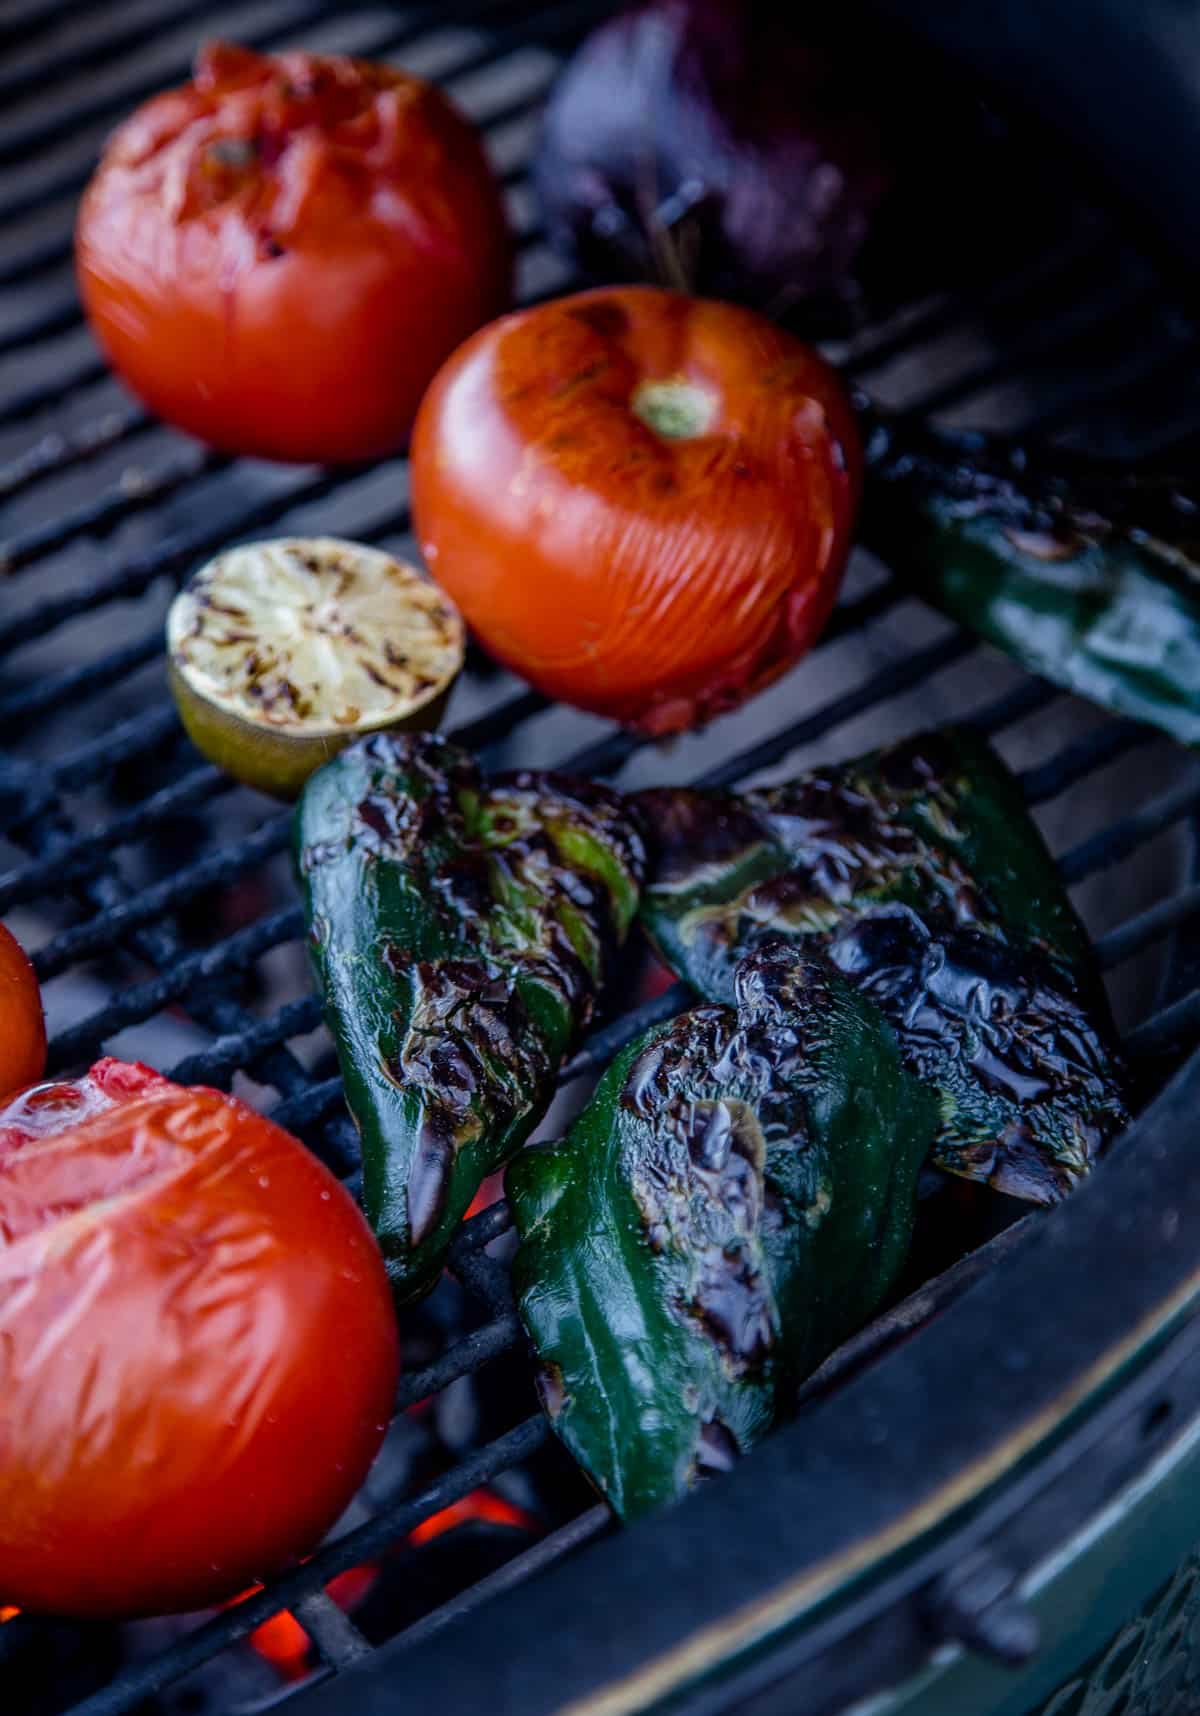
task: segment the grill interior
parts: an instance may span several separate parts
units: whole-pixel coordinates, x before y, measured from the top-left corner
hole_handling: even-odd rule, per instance
[[[181,1080],[231,1087],[274,1115],[352,1184],[358,1152],[301,948],[301,914],[286,862],[288,814],[226,780],[187,746],[166,693],[161,624],[178,578],[231,538],[296,531],[350,535],[410,553],[405,462],[332,472],[230,461],[162,428],[110,380],[82,323],[69,265],[72,210],[106,130],[139,100],[185,75],[199,34],[386,56],[441,82],[485,130],[520,239],[519,296],[527,301],[577,284],[546,247],[524,173],[541,103],[563,51],[606,6],[565,0],[395,7],[270,0],[244,5],[128,0],[101,8],[61,1],[0,7],[0,570],[0,911],[35,956],[52,1030],[51,1070],[75,1069],[103,1050],[146,1060]],[[657,747],[547,702],[481,661],[460,682],[448,727],[490,765],[556,766],[636,783],[779,778],[952,717],[978,724],[1015,767],[1097,944],[1127,1045],[1147,1089],[1200,1033],[1200,973],[1188,940],[1200,897],[1193,852],[1200,774],[1192,758],[1145,729],[1107,717],[1029,678],[908,595],[902,542],[855,556],[837,614],[812,658],[749,707],[705,733]],[[15,1618],[0,1626],[4,1709],[34,1713],[267,1708],[292,1690],[236,1643],[286,1605],[310,1635],[314,1677],[331,1674],[395,1632],[414,1640],[574,1550],[609,1524],[535,1412],[503,1264],[507,1215],[499,1201],[469,1219],[452,1252],[452,1277],[401,1322],[407,1365],[385,1454],[339,1534],[305,1565],[219,1615],[123,1630]],[[1187,444],[1198,426],[1196,337],[1159,275],[1063,170],[1052,238],[1000,229],[988,267],[829,351],[877,401],[941,421],[1026,431],[1128,458]],[[336,1574],[394,1550],[419,1523],[484,1484],[540,1517],[536,1539],[513,1531],[482,1561],[463,1556],[466,1588],[451,1595],[435,1580],[419,1617],[377,1592],[373,1627],[356,1624],[322,1588]],[[622,995],[562,1075],[562,1095],[542,1132],[553,1133],[618,1046],[684,1003],[681,985],[646,1000],[645,973],[631,965]]]

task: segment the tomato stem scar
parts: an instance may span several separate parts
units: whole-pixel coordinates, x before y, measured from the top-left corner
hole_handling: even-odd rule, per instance
[[[716,395],[694,384],[677,380],[643,382],[634,392],[631,402],[633,413],[657,434],[666,439],[690,439],[706,434],[715,416],[718,403]]]

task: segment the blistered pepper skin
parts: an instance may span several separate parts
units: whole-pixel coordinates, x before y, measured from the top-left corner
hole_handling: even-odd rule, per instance
[[[594,999],[634,918],[645,858],[640,836],[616,793],[584,781],[518,772],[484,781],[469,756],[435,735],[378,736],[356,743],[311,778],[297,811],[296,850],[310,924],[311,950],[344,1075],[347,1101],[362,1137],[364,1206],[383,1248],[396,1295],[405,1300],[428,1290],[437,1279],[449,1241],[481,1183],[520,1146],[547,1107],[557,1069],[592,1012]]]
[[[939,1166],[1035,1203],[1055,1203],[1086,1174],[1100,1149],[1126,1122],[1119,1053],[1089,945],[1013,778],[983,740],[964,729],[949,729],[777,786],[738,795],[662,789],[637,796],[656,859],[653,882],[642,899],[645,923],[668,965],[707,997],[728,999],[738,958],[768,936],[781,935],[823,954],[878,1003],[897,1031],[907,1066],[938,1090],[943,1115],[934,1157]]]
[[[869,544],[905,544],[905,561],[924,595],[960,623],[1051,682],[1119,714],[1157,726],[1186,745],[1200,745],[1200,495],[1195,479],[1056,451],[1052,460],[999,437],[972,435],[952,438],[884,425],[874,438],[875,459],[864,526]]]
[[[508,1168],[506,1187],[521,1241],[513,1269],[519,1308],[539,1360],[539,1390],[553,1426],[619,1515],[629,1517],[672,1501],[707,1473],[723,1470],[786,1410],[796,1382],[874,1311],[892,1286],[910,1244],[917,1175],[934,1133],[935,1100],[903,1069],[894,1035],[877,1010],[828,966],[776,940],[742,961],[735,976],[735,1005],[700,1007],[641,1037],[615,1060],[564,1141],[526,1149]]]

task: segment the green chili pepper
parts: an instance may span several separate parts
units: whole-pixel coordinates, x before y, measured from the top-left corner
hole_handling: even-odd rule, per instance
[[[1046,679],[1121,714],[1159,727],[1188,745],[1200,744],[1200,494],[1170,476],[1122,469],[1114,464],[1060,454],[1052,466],[1000,438],[896,435],[894,451],[883,428],[875,439],[875,462],[863,524],[866,539],[886,550],[903,542],[906,563],[922,591],[954,618]]]
[[[777,940],[747,957],[736,970],[734,1006],[703,1006],[647,1033],[614,1060],[565,1141],[524,1151],[507,1170],[507,1190],[521,1242],[513,1268],[519,1308],[538,1355],[539,1390],[554,1427],[618,1513],[629,1517],[672,1500],[704,1474],[725,1468],[788,1408],[796,1382],[872,1314],[894,1283],[911,1241],[917,1175],[934,1133],[936,1102],[902,1067],[895,1037],[876,1008],[827,966]]]
[[[344,1075],[346,1098],[362,1137],[364,1203],[401,1299],[426,1291],[437,1278],[449,1240],[483,1180],[518,1148],[545,1111],[559,1066],[591,1014],[594,998],[635,915],[644,857],[640,836],[615,793],[585,781],[522,772],[483,781],[472,759],[435,735],[374,736],[349,747],[309,780],[297,811],[296,847],[310,927],[312,953]]]
[[[1120,1063],[1103,990],[1082,928],[1011,775],[986,744],[966,730],[949,729],[780,785],[739,795],[667,789],[637,795],[658,861],[642,904],[645,922],[666,963],[707,998],[729,999],[737,960],[765,937],[781,934],[825,955],[878,1003],[897,1031],[907,1065],[939,1093],[941,1121],[934,1158],[941,1167],[1034,1202],[1053,1203],[1084,1176],[1101,1148],[1126,1122]]]

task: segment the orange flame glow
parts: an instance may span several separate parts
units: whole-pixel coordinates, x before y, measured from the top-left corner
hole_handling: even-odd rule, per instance
[[[290,1681],[302,1679],[309,1669],[310,1639],[303,1626],[289,1610],[282,1610],[255,1628],[248,1637],[256,1651],[274,1666],[282,1678]],[[363,1599],[376,1579],[379,1570],[377,1563],[364,1563],[335,1576],[325,1587],[326,1593],[344,1610],[349,1611]],[[232,1601],[239,1603],[263,1588],[257,1584]]]
[[[418,1547],[460,1524],[475,1520],[510,1526],[536,1532],[539,1528],[536,1521],[527,1513],[491,1489],[480,1488],[423,1521],[409,1534],[409,1543]]]
[[[420,1523],[409,1535],[408,1542],[417,1548],[464,1522],[483,1521],[538,1532],[541,1528],[533,1517],[490,1488],[480,1488]],[[311,1641],[302,1624],[290,1610],[282,1610],[254,1629],[249,1638],[255,1650],[274,1667],[284,1681],[302,1680],[311,1667]],[[325,1586],[326,1592],[343,1610],[352,1611],[365,1597],[379,1573],[378,1563],[366,1563],[344,1571]],[[263,1587],[257,1585],[234,1600],[241,1601]]]
[[[299,1680],[306,1674],[310,1642],[308,1634],[290,1611],[284,1610],[271,1617],[252,1632],[250,1641],[256,1651],[273,1666],[282,1678],[289,1681]]]
[[[0,1606],[0,1624],[4,1624],[17,1616],[20,1612],[19,1608],[12,1606]]]

